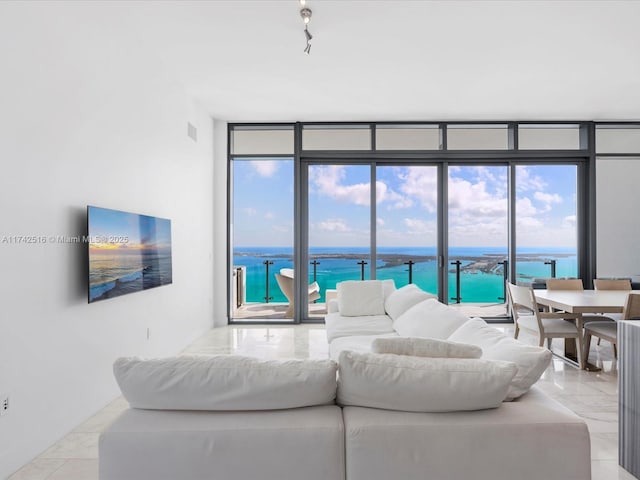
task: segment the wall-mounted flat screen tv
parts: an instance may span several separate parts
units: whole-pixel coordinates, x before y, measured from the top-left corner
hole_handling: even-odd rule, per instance
[[[90,206],[87,207],[89,255],[89,290],[88,299],[90,303],[172,283],[171,228],[171,221],[167,219]]]

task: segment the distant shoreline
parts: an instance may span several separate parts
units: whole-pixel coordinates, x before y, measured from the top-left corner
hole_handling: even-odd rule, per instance
[[[502,261],[506,260],[506,254],[492,253],[486,253],[479,255],[453,255],[448,260],[458,260],[471,263],[461,266],[461,271],[472,272],[482,271],[484,273],[497,274],[496,269],[502,267]],[[378,253],[375,258],[384,263],[378,268],[392,268],[403,264],[413,260],[414,264],[437,261],[437,255],[422,255]],[[517,260],[523,262],[538,262],[545,259],[554,258],[568,258],[576,255],[572,253],[527,253],[516,256]],[[314,253],[308,257],[312,259],[365,260],[369,258],[365,253]],[[233,256],[242,257],[251,257],[294,260],[291,254],[275,253],[261,253],[241,251],[236,251]]]

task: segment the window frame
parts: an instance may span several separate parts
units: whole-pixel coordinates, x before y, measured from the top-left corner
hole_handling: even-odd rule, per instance
[[[306,284],[300,280],[307,277],[309,269],[306,260],[308,248],[308,212],[307,195],[308,184],[307,167],[312,164],[325,163],[370,164],[374,182],[376,165],[438,165],[438,257],[441,265],[438,272],[438,286],[440,299],[446,301],[448,289],[446,267],[448,244],[448,217],[447,190],[448,168],[455,165],[494,164],[508,165],[509,217],[509,279],[514,279],[516,266],[515,209],[515,165],[572,164],[577,165],[577,237],[578,275],[584,279],[585,288],[589,288],[596,272],[596,242],[595,163],[596,157],[595,134],[596,126],[606,122],[580,121],[521,121],[470,121],[448,122],[427,121],[407,122],[307,122],[285,123],[228,123],[227,172],[231,172],[231,163],[235,157],[242,158],[292,157],[290,154],[252,155],[233,155],[229,147],[234,128],[294,128],[294,237],[293,262],[300,274],[295,277],[295,288],[298,298],[303,298]],[[303,128],[310,127],[347,128],[351,126],[371,129],[371,147],[367,150],[302,150]],[[376,150],[376,127],[408,127],[437,125],[442,138],[438,150]],[[507,125],[509,140],[508,148],[499,150],[451,150],[447,148],[447,127],[456,125],[499,126]],[[548,149],[520,150],[518,143],[518,128],[519,124],[546,127],[579,125],[580,144],[578,149]],[[234,321],[231,316],[231,275],[232,261],[231,228],[232,194],[231,177],[227,175],[228,208],[227,213],[227,308],[229,323],[251,324],[264,322]],[[295,302],[294,323],[315,323],[323,321],[308,318],[307,307],[303,302]],[[372,262],[376,256],[375,188],[372,188],[371,228]],[[610,122],[616,125],[635,125],[640,129],[640,122]],[[375,279],[375,267],[371,275]],[[630,154],[606,156],[626,156]]]

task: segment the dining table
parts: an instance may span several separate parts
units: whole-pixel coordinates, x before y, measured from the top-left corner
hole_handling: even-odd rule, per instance
[[[630,290],[556,290],[534,289],[537,304],[554,310],[567,312],[575,315],[578,329],[582,333],[583,317],[597,314],[622,313]],[[577,365],[577,347],[574,339],[565,339],[565,349],[564,356]],[[591,371],[596,371],[600,370],[597,366],[583,362],[580,368]]]

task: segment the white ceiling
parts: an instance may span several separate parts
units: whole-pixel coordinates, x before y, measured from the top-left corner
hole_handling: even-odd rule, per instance
[[[303,54],[305,44],[299,0],[263,1],[233,1],[118,3],[122,20],[120,35],[133,35],[169,67],[214,117],[232,121],[252,121],[519,120],[640,120],[640,1],[390,1],[307,0],[313,14],[309,29],[314,37],[310,56]]]

